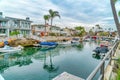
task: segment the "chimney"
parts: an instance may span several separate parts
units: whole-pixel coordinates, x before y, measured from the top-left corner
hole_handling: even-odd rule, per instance
[[[0,13],[0,17],[2,17],[3,13],[1,11]]]
[[[26,20],[29,21],[31,19],[28,17],[26,17]]]

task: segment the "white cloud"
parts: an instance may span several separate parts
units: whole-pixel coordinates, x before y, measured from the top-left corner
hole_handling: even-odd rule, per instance
[[[39,23],[44,24],[43,14],[48,14],[48,10],[51,9],[59,11],[61,16],[61,19],[55,18],[54,23],[54,24],[59,25],[62,27],[67,27],[65,26],[72,27],[73,27],[77,25],[90,26],[92,26],[96,24],[114,24],[110,22],[113,20],[112,15],[111,8],[109,0],[102,0],[104,1],[98,0],[65,0],[61,1],[57,0],[1,0],[0,3],[0,10],[3,12],[4,16],[8,16],[20,18],[24,18],[28,16],[29,16],[34,23]],[[120,9],[119,3],[117,3],[116,6],[117,6],[117,10]]]

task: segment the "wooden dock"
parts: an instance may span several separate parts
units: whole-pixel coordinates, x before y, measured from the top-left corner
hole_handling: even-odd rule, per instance
[[[0,76],[0,80],[5,80],[2,76],[1,74]]]
[[[63,72],[63,73],[52,79],[53,80],[85,80],[81,78],[73,75],[66,72]]]

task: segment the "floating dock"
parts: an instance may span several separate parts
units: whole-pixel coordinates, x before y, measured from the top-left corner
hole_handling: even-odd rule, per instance
[[[73,75],[66,72],[63,72],[63,73],[52,79],[53,80],[85,80],[81,78]]]

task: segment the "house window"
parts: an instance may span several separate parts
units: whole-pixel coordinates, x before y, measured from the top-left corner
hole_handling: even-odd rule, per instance
[[[3,27],[1,25],[1,21],[0,23],[0,27]]]
[[[0,29],[0,33],[5,33],[5,29]]]

